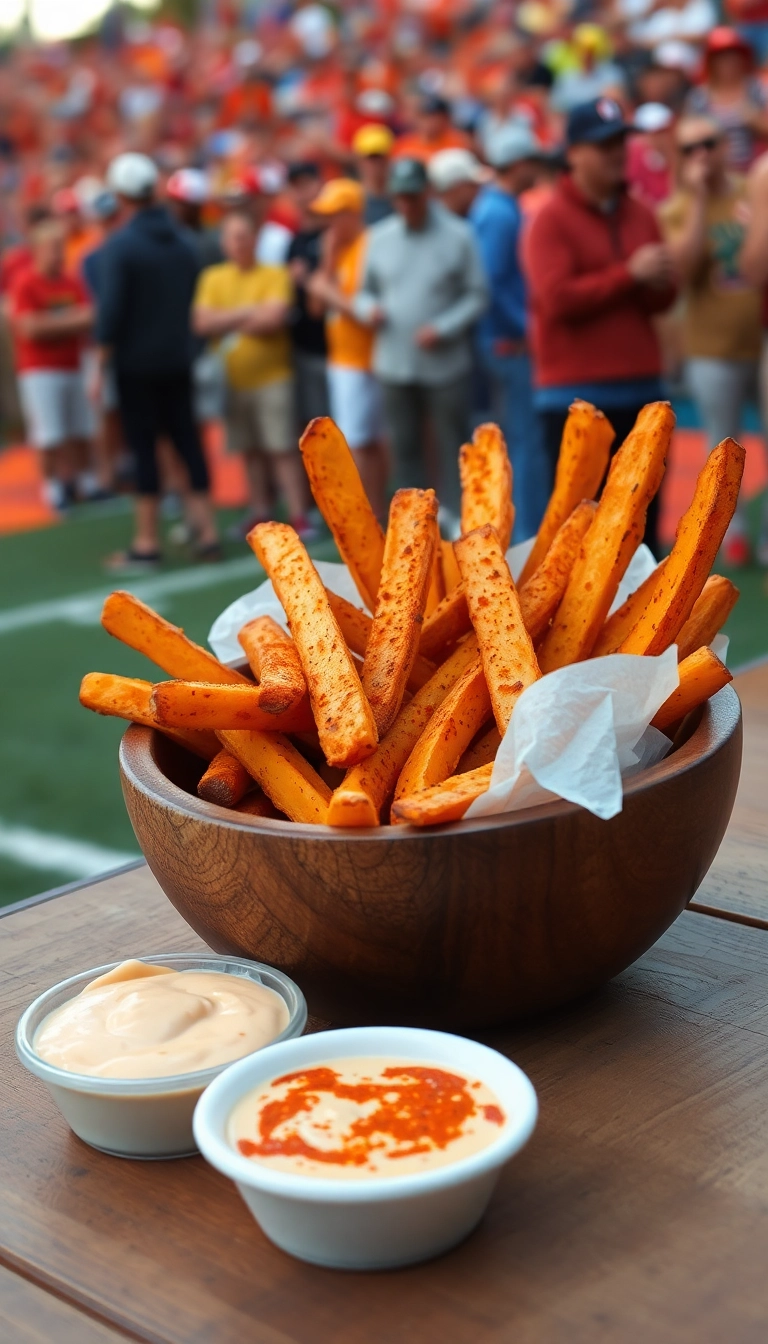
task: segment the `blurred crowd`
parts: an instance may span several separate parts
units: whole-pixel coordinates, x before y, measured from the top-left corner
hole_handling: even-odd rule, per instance
[[[712,0],[383,0],[325,5],[286,1],[231,11],[221,2],[188,31],[168,22],[138,22],[113,8],[98,35],[69,44],[9,47],[0,66],[0,412],[10,426],[17,395],[28,441],[39,450],[49,501],[58,511],[129,488],[136,497],[136,525],[131,547],[106,561],[115,572],[149,569],[162,562],[160,514],[164,495],[184,500],[183,536],[202,562],[221,557],[204,444],[207,424],[223,421],[227,452],[243,457],[249,500],[239,533],[280,511],[309,540],[317,526],[296,442],[309,418],[330,413],[347,437],[376,510],[383,516],[393,485],[435,485],[446,536],[455,529],[460,495],[455,455],[476,424],[493,416],[504,428],[514,469],[515,540],[534,533],[549,495],[568,406],[580,396],[604,409],[622,442],[644,402],[683,389],[694,402],[710,445],[741,433],[749,404],[768,406],[768,60],[768,0],[729,0],[726,13]],[[730,564],[768,563],[768,511],[754,537],[740,507],[724,544]],[[658,545],[654,514],[646,538]]]

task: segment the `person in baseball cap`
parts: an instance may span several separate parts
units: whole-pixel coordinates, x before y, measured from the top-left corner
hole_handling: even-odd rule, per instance
[[[147,202],[152,199],[159,179],[159,172],[153,160],[146,155],[133,152],[126,152],[113,159],[108,168],[106,178],[106,186],[117,195],[131,202]]]
[[[165,189],[170,213],[196,252],[202,268],[220,263],[224,259],[217,232],[204,226],[203,217],[203,208],[210,198],[208,175],[200,169],[187,167],[174,171],[167,180]]]
[[[566,142],[568,146],[587,144],[601,145],[613,141],[617,142],[633,129],[633,125],[625,120],[620,104],[614,99],[607,97],[600,97],[572,108],[568,118],[566,132]]]
[[[542,148],[526,124],[507,122],[487,138],[486,153],[493,168],[493,179],[479,191],[468,216],[489,282],[490,305],[477,324],[476,343],[478,360],[488,381],[492,405],[497,406],[512,462],[516,514],[515,531],[517,540],[523,540],[537,532],[547,501],[547,468],[539,419],[534,408],[531,359],[528,343],[528,307],[526,283],[521,260],[522,211],[518,198],[534,184],[542,158]]]
[[[436,196],[446,208],[459,217],[466,218],[481,185],[488,180],[490,173],[470,150],[459,148],[452,148],[441,151],[430,160],[427,169],[428,179]]]
[[[386,126],[377,124],[366,124],[357,131],[352,142],[352,150],[355,155],[357,172],[365,191],[366,198],[364,216],[365,226],[370,226],[389,216],[393,209],[387,190],[389,162],[394,142],[393,132]]]

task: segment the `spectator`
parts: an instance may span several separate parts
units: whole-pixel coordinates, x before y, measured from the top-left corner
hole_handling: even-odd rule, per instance
[[[307,283],[320,265],[322,230],[321,223],[311,206],[319,194],[321,183],[319,169],[315,163],[302,161],[291,166],[288,173],[289,191],[299,219],[299,226],[290,243],[287,260],[288,268],[294,288],[295,300],[290,331],[295,379],[296,421],[298,434],[302,433],[310,419],[329,414],[328,383],[326,373],[326,349],[325,320],[309,309]]]
[[[633,118],[634,134],[628,141],[627,182],[632,195],[654,211],[670,196],[672,186],[675,146],[673,126],[674,118],[671,109],[661,103],[646,103],[637,108]]]
[[[749,210],[746,234],[739,261],[740,269],[745,278],[761,291],[762,343],[759,371],[759,388],[764,431],[768,423],[768,152],[758,159],[751,170],[748,182],[748,196]],[[760,529],[754,556],[760,565],[768,568],[768,496],[763,503]]]
[[[264,265],[254,260],[256,229],[251,215],[240,210],[227,215],[221,233],[226,262],[202,272],[194,301],[194,330],[200,335],[219,342],[227,388],[225,419],[228,450],[244,456],[248,479],[250,514],[239,531],[244,537],[254,524],[273,517],[271,475],[285,500],[290,521],[302,537],[308,538],[315,533],[306,519],[307,485],[295,440],[293,379],[288,325],[293,294],[289,273],[285,267]]]
[[[442,150],[430,160],[427,168],[428,178],[435,194],[445,208],[460,218],[466,218],[482,184],[487,181],[489,175],[474,154],[464,148]]]
[[[80,368],[84,338],[93,324],[93,309],[82,281],[65,271],[65,232],[59,221],[47,220],[35,225],[31,231],[32,259],[29,266],[21,272],[11,293],[10,303],[21,401],[30,442],[40,453],[51,507],[63,511],[77,498],[76,477],[85,464],[87,440],[92,436],[93,424]]]
[[[115,572],[156,568],[161,559],[159,528],[159,483],[156,452],[158,436],[167,435],[187,469],[191,490],[187,508],[196,533],[196,555],[203,560],[217,560],[221,556],[209,494],[209,478],[192,406],[190,311],[198,268],[196,255],[163,208],[154,201],[159,174],[151,158],[128,152],[111,161],[107,176],[108,187],[120,198],[129,221],[110,238],[101,256],[97,333],[100,369],[93,382],[96,397],[108,362],[114,364],[124,436],[135,461],[137,490],[134,540],[128,550],[111,557],[106,564]]]
[[[395,142],[393,153],[395,158],[415,159],[427,164],[436,153],[449,148],[468,148],[468,140],[465,134],[452,125],[450,104],[444,99],[434,94],[428,94],[421,97],[416,118],[416,129]]]
[[[728,166],[737,171],[746,172],[759,151],[761,141],[768,137],[768,100],[762,85],[754,74],[754,60],[751,47],[736,30],[726,27],[716,27],[710,33],[705,46],[705,82],[690,92],[686,104],[686,114],[711,117],[726,135]]]
[[[328,377],[332,415],[353,451],[363,482],[377,516],[383,520],[386,515],[387,462],[382,445],[381,389],[371,370],[373,331],[356,319],[353,302],[362,278],[367,242],[364,219],[366,197],[362,185],[349,179],[336,179],[327,183],[312,205],[313,212],[330,221],[324,238],[323,265],[308,282],[311,296],[329,312],[326,322],[328,345]]]
[[[272,199],[275,194],[275,188],[270,174],[260,167],[252,167],[242,171],[228,186],[225,197],[225,205],[230,209],[244,209],[251,215],[255,231],[255,260],[261,264],[275,266],[285,265],[292,237],[292,231],[285,224],[269,218]]]
[[[457,450],[468,436],[472,357],[471,330],[487,304],[487,288],[470,228],[428,199],[426,169],[417,159],[399,159],[392,164],[389,186],[397,213],[370,230],[363,280],[353,308],[359,319],[375,329],[373,369],[383,386],[385,417],[400,485],[427,485],[424,447],[426,426],[431,424],[439,457],[437,488],[440,501],[452,516],[459,510]]]
[[[739,272],[739,255],[744,239],[746,188],[744,181],[727,173],[724,136],[712,118],[683,118],[676,132],[680,159],[679,188],[659,215],[680,280],[685,304],[683,336],[688,387],[695,402],[711,448],[726,437],[740,438],[746,404],[756,393],[760,332],[759,296]],[[745,564],[749,557],[748,533],[742,509],[738,508],[722,546],[725,558],[731,566]]]
[[[625,192],[627,124],[617,103],[603,98],[573,110],[568,120],[566,139],[570,174],[562,178],[550,202],[544,205],[532,223],[527,252],[533,323],[532,330],[537,385],[536,403],[543,420],[544,441],[552,481],[569,404],[575,396],[590,400],[606,412],[616,430],[616,447],[625,439],[644,403],[662,397],[659,348],[652,320],[654,314],[665,311],[674,301],[671,257],[650,210]],[[656,527],[658,506],[655,500],[648,513],[647,539],[652,548],[657,546]]]
[[[210,197],[207,175],[200,169],[187,167],[176,170],[167,180],[166,191],[169,212],[197,254],[200,268],[214,265],[224,260],[217,231],[205,227],[203,220],[203,211]]]
[[[544,455],[540,421],[534,409],[530,352],[528,343],[527,296],[521,261],[521,234],[523,219],[518,197],[534,183],[541,151],[531,132],[510,122],[490,139],[487,152],[494,169],[494,180],[482,189],[470,209],[470,219],[489,283],[490,307],[477,326],[477,340],[480,362],[491,388],[492,404],[506,437],[513,470],[513,493],[516,510],[515,540],[525,540],[536,533],[548,500],[548,470]]]
[[[611,60],[612,49],[610,40],[605,30],[595,23],[579,23],[574,30],[570,43],[565,46],[561,56],[562,68],[557,72],[550,99],[551,106],[556,112],[567,113],[575,107],[602,95],[621,97],[625,91],[625,80],[622,68]]]
[[[365,191],[364,224],[368,227],[391,215],[393,208],[387,189],[389,162],[395,137],[387,126],[375,124],[361,126],[355,135],[352,144],[358,174]]]

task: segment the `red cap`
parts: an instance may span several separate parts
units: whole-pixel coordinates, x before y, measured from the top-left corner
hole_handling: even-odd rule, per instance
[[[722,52],[736,51],[742,54],[752,67],[754,65],[754,50],[748,42],[736,29],[722,25],[714,28],[708,36],[704,50],[705,63],[713,56]]]

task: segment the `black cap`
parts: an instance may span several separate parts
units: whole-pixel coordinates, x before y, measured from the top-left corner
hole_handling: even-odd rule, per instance
[[[428,185],[428,179],[424,164],[420,160],[409,158],[401,158],[393,161],[390,168],[388,187],[390,193],[394,195],[403,194],[418,194],[426,190]]]
[[[631,123],[626,122],[620,104],[611,98],[601,97],[575,107],[569,114],[566,132],[566,142],[568,146],[584,143],[600,143],[633,130]]]

